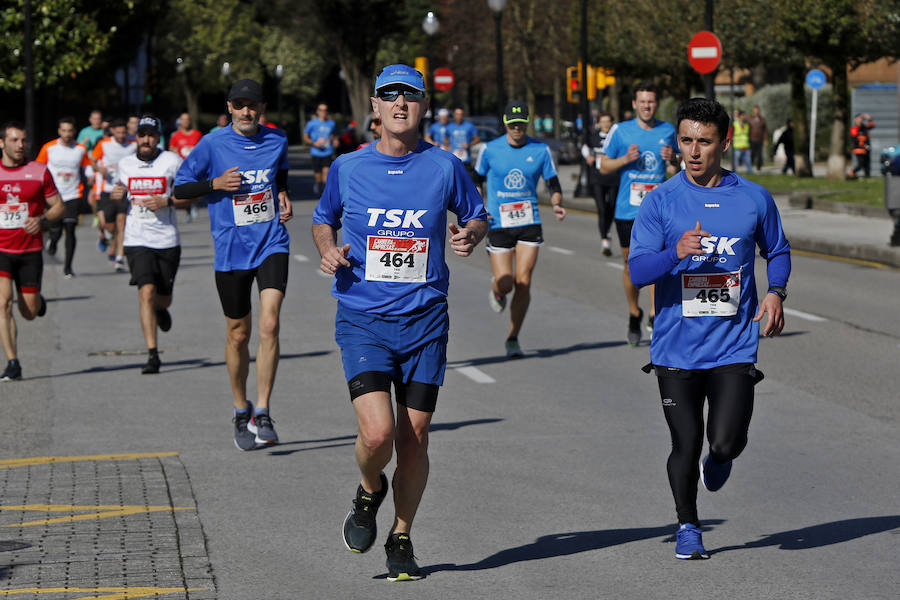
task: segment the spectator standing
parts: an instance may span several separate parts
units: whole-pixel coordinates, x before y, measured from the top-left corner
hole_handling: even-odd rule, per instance
[[[749,120],[749,142],[751,150],[751,161],[757,171],[761,170],[763,162],[763,149],[768,141],[768,134],[767,123],[764,117],[761,116],[759,106],[754,106],[752,110],[752,115]]]
[[[851,126],[850,133],[852,140],[852,151],[854,158],[854,166],[850,173],[850,177],[854,178],[858,177],[860,169],[864,171],[865,177],[870,177],[870,160],[871,140],[869,132],[875,125],[869,114],[857,114],[854,119],[854,125]]]
[[[794,152],[794,141],[793,120],[788,118],[786,122],[786,126],[784,130],[780,135],[774,145],[774,151],[777,151],[779,146],[783,146],[786,157],[784,165],[782,169],[782,174],[786,174],[789,169],[796,176]]]
[[[733,126],[734,170],[735,172],[742,163],[746,164],[748,174],[752,172],[749,135],[750,126],[747,120],[747,114],[743,111],[738,111],[737,116],[737,120],[734,121]]]

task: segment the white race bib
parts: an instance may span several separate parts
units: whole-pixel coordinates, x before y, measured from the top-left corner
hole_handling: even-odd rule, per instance
[[[29,217],[28,204],[2,204],[0,207],[0,229],[18,229],[25,227],[25,222]]]
[[[453,154],[462,161],[465,162],[469,159],[469,154],[468,149],[458,149],[453,151]]]
[[[235,194],[233,197],[233,212],[235,225],[239,226],[243,226],[266,222],[270,221],[275,218],[275,207],[271,188],[267,188],[266,190],[258,192],[246,194]]]
[[[425,282],[427,273],[429,238],[399,238],[375,236],[367,236],[367,244],[365,278],[369,281],[382,281],[408,283]]]
[[[55,174],[60,179],[60,183],[64,186],[70,186],[75,183],[77,174],[72,172],[60,171]]]
[[[518,227],[532,224],[534,220],[532,205],[531,201],[520,201],[520,202],[500,204],[501,227],[504,228]]]
[[[134,196],[132,199],[132,210],[130,211],[129,218],[134,218],[151,221],[156,219],[155,211],[147,207],[144,203],[145,199],[149,198],[149,196]]]
[[[686,317],[701,317],[706,316],[727,317],[736,315],[739,307],[741,287],[740,282],[740,271],[728,273],[682,274],[682,315]]]
[[[630,190],[629,201],[631,206],[640,206],[645,196],[660,184],[642,183],[635,182],[630,184]]]

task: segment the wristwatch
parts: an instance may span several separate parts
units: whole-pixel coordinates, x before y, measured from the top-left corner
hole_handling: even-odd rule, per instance
[[[767,293],[772,293],[778,296],[783,303],[786,300],[787,294],[786,288],[783,286],[770,286]]]

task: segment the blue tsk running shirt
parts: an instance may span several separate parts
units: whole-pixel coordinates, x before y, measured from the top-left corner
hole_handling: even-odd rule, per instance
[[[336,125],[335,121],[328,119],[323,121],[317,118],[313,118],[308,122],[304,131],[310,138],[314,142],[324,138],[329,140],[329,143],[322,147],[312,146],[309,153],[313,156],[322,157],[327,157],[332,155],[334,148],[332,143],[330,142],[331,137],[336,131]]]
[[[350,309],[385,315],[400,315],[415,312],[445,299],[449,285],[449,271],[444,258],[448,209],[456,214],[462,226],[469,221],[487,219],[482,200],[460,160],[421,139],[415,151],[399,158],[379,153],[374,144],[337,158],[329,171],[324,192],[313,214],[313,224],[326,224],[336,229],[343,227],[342,244],[350,243],[348,258],[353,267],[341,267],[336,274],[332,292],[340,304]]]
[[[433,122],[427,130],[428,135],[434,140],[438,146],[444,145],[447,132],[450,124],[443,124],[438,121]]]
[[[642,129],[637,118],[614,125],[609,132],[602,153],[611,158],[618,158],[626,155],[630,146],[636,143],[639,147],[640,155],[638,159],[626,165],[619,170],[619,188],[616,201],[615,218],[621,220],[634,220],[644,197],[653,189],[666,180],[666,164],[661,155],[661,149],[668,144],[677,153],[677,145],[674,126],[667,122],[657,120],[655,125],[651,130]]]
[[[477,129],[470,121],[463,121],[460,125],[454,121],[447,124],[446,134],[449,138],[450,150],[453,154],[463,162],[467,164],[471,162],[471,153],[468,147],[477,135]]]
[[[519,147],[512,146],[504,135],[483,145],[476,162],[475,169],[478,174],[487,178],[487,195],[485,203],[490,216],[490,229],[522,227],[541,223],[538,206],[538,183],[541,176],[546,181],[558,175],[548,145],[528,137],[526,143]]]
[[[236,166],[243,177],[241,188],[237,192],[213,191],[206,196],[215,251],[214,269],[221,272],[256,268],[271,254],[289,252],[289,234],[279,218],[278,190],[275,180],[277,170],[288,169],[286,136],[282,131],[260,126],[256,135],[248,137],[238,133],[230,125],[204,136],[184,161],[176,174],[175,185],[212,179],[221,175],[227,170]]]
[[[752,321],[758,309],[754,272],[755,249],[759,247],[761,256],[768,261],[768,285],[785,286],[790,273],[790,246],[783,231],[778,211],[770,194],[763,188],[729,171],[723,171],[723,179],[716,188],[696,186],[682,171],[645,197],[633,227],[629,263],[632,280],[638,286],[656,283],[655,299],[656,313],[650,350],[652,362],[656,365],[686,369],[706,369],[734,363],[755,363],[757,355],[759,324]],[[695,228],[697,222],[711,235],[700,240],[704,254],[677,259],[676,247],[684,232]]]

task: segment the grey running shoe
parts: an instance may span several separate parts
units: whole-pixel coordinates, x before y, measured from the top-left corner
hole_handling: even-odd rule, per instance
[[[643,316],[643,310],[639,308],[639,315],[637,316],[629,315],[629,325],[627,339],[632,346],[637,346],[641,340],[642,335],[641,332],[641,323]]]
[[[255,441],[257,444],[270,445],[278,444],[278,436],[274,429],[274,422],[270,417],[268,412],[262,412],[253,416],[247,426],[248,431],[255,434]]]
[[[157,324],[159,328],[162,332],[167,332],[171,329],[172,323],[171,315],[168,310],[164,308],[154,310],[157,318]]]
[[[393,582],[400,581],[413,581],[421,579],[423,575],[415,560],[412,543],[408,533],[392,533],[385,544],[385,549],[387,556],[388,580]]]
[[[506,297],[497,295],[492,288],[489,292],[489,301],[491,309],[495,312],[499,313],[503,311],[506,305]]]
[[[18,360],[9,360],[6,368],[0,377],[0,381],[5,381],[22,380],[22,371]]]
[[[254,450],[257,446],[255,433],[249,431],[248,426],[251,420],[253,409],[252,404],[248,403],[249,407],[247,411],[239,413],[235,411],[233,419],[234,429],[234,442],[237,448],[243,451]]]
[[[376,518],[377,512],[388,491],[388,482],[385,474],[381,472],[380,477],[381,489],[375,493],[366,492],[362,485],[358,486],[353,505],[343,524],[343,539],[346,547],[350,550],[357,553],[363,553],[370,549],[374,543],[377,536],[377,529]]]
[[[128,269],[126,265],[123,257],[116,257],[114,260],[114,268],[116,272],[126,272]]]
[[[524,356],[524,354],[517,339],[515,338],[510,338],[505,341],[506,354],[508,358],[516,358]]]

